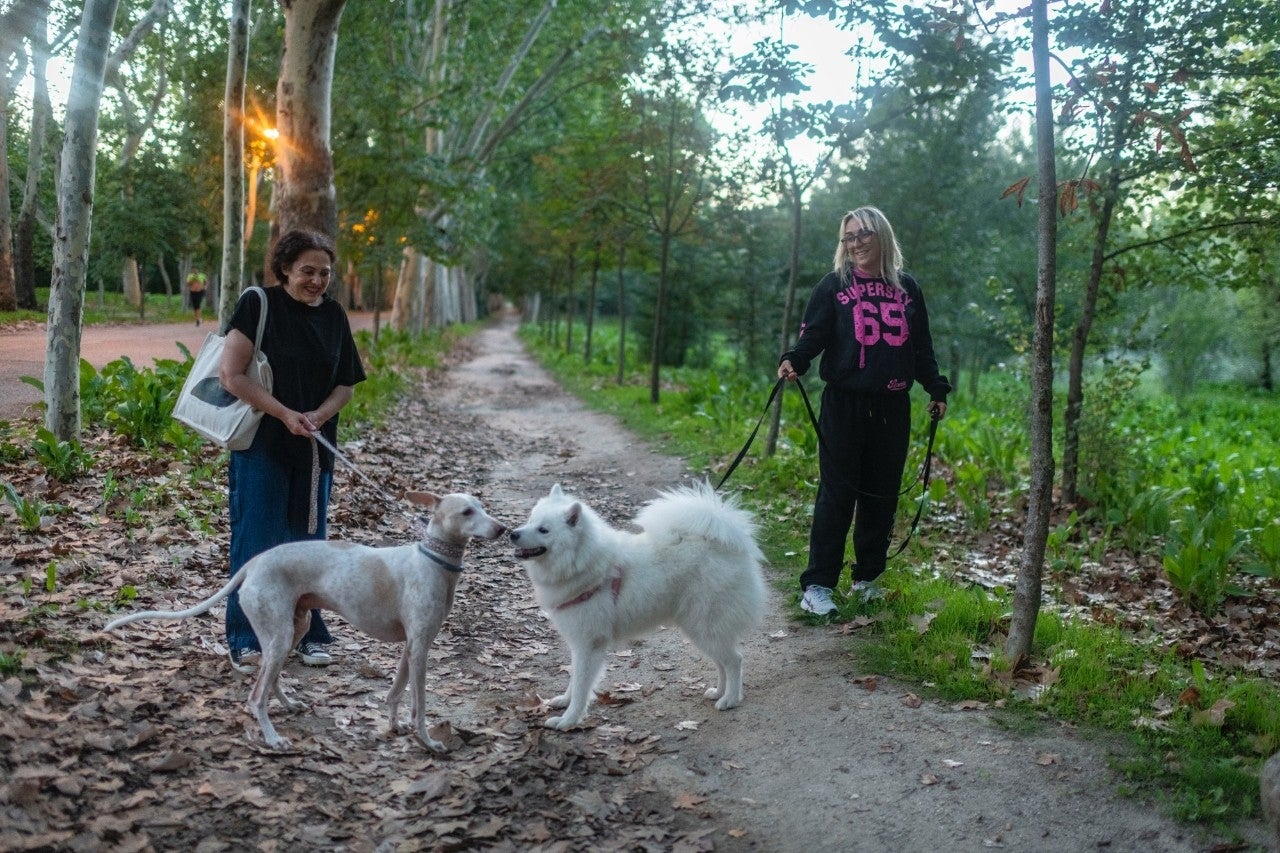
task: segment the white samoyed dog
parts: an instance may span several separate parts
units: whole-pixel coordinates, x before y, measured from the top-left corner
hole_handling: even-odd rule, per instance
[[[766,596],[761,566],[764,558],[755,540],[755,522],[748,512],[721,498],[705,483],[669,489],[642,508],[633,523],[642,531],[635,533],[612,528],[585,504],[564,493],[558,483],[534,507],[526,524],[510,532],[515,557],[523,562],[540,604],[571,649],[571,675],[567,691],[548,704],[565,712],[545,720],[545,726],[565,731],[583,721],[610,647],[663,625],[675,625],[718,666],[718,686],[705,692],[720,711],[738,706],[743,699],[740,639],[762,620]]]

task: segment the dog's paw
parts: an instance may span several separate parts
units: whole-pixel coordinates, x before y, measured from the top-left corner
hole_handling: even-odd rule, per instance
[[[305,702],[290,698],[286,698],[283,703],[287,711],[292,712],[300,712],[308,709],[309,705]]]
[[[547,728],[562,731],[567,731],[573,728],[581,721],[580,717],[575,719],[565,715],[563,716],[556,716],[547,718],[543,724]]]
[[[282,736],[277,736],[273,738],[267,737],[266,742],[267,746],[277,751],[287,751],[292,749],[292,744],[289,739]]]
[[[447,753],[447,747],[443,742],[434,739],[429,736],[423,736],[419,735],[418,739],[425,747],[439,754]]]
[[[704,698],[711,700],[719,700],[723,695],[723,691],[719,688],[708,688],[704,694]]]
[[[716,709],[722,711],[734,708],[741,704],[742,696],[732,697],[726,695],[718,700],[715,704]]]
[[[387,730],[389,735],[402,735],[408,733],[413,730],[412,724],[406,721],[392,721],[389,725]]]
[[[567,692],[548,700],[547,705],[552,708],[561,709],[567,708],[570,703],[570,696]]]

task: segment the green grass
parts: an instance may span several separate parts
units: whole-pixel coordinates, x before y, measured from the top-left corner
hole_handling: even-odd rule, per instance
[[[1025,669],[1015,676],[1002,650],[1012,605],[1011,592],[960,582],[956,570],[965,549],[929,542],[927,529],[883,577],[888,599],[867,606],[843,599],[849,579],[842,580],[839,619],[853,623],[854,651],[866,669],[916,682],[921,692],[946,701],[974,700],[1004,706],[1006,723],[1016,728],[1047,716],[1124,738],[1114,762],[1128,789],[1156,797],[1178,819],[1212,823],[1229,832],[1229,821],[1258,814],[1257,767],[1280,743],[1280,691],[1273,683],[1239,670],[1208,671],[1162,645],[1080,617],[1070,618],[1043,607],[1037,623],[1030,682]],[[717,482],[759,416],[772,383],[769,372],[750,378],[685,369],[663,369],[660,404],[649,403],[648,366],[631,362],[617,383],[616,344],[608,324],[598,324],[592,364],[550,343],[536,330],[525,329],[525,342],[562,383],[592,407],[613,414],[633,430]],[[1151,401],[1143,406],[1145,443],[1126,461],[1130,472],[1177,457],[1180,470],[1199,470],[1200,481],[1184,484],[1161,473],[1151,484],[1166,500],[1147,502],[1167,507],[1171,496],[1255,490],[1240,499],[1270,509],[1280,501],[1265,455],[1275,447],[1269,427],[1240,428],[1280,409],[1276,399],[1229,399],[1211,392],[1200,403]],[[763,434],[727,487],[740,493],[759,518],[761,544],[772,563],[775,583],[788,594],[795,619],[812,620],[797,607],[796,582],[803,567],[816,474],[815,441],[797,394],[787,392],[778,454],[763,459]],[[1026,444],[1020,390],[998,376],[978,406],[953,405],[936,452],[955,471],[963,461],[988,473],[987,486],[968,498],[938,486],[965,518],[964,498],[997,517],[1012,518],[1026,475]],[[1094,525],[1089,535],[1056,543],[1057,558],[1068,567],[1100,538],[1101,512],[1072,521],[1080,527]],[[1153,525],[1150,514],[1107,521],[1118,538],[1149,543],[1163,531],[1146,529],[1124,536],[1124,524]],[[1211,446],[1209,458],[1228,479],[1226,487],[1216,487],[1193,451]],[[1177,421],[1184,446],[1170,447],[1163,428]],[[904,498],[894,541],[899,541],[913,505]],[[1126,435],[1136,426],[1127,419],[1108,426]],[[1224,418],[1233,421],[1220,446],[1215,437]],[[905,476],[913,476],[919,459],[913,455]]]

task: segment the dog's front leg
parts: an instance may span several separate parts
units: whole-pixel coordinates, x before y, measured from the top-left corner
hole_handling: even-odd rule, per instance
[[[442,753],[446,751],[445,745],[440,741],[433,739],[427,732],[425,702],[425,677],[431,638],[408,639],[405,653],[409,658],[410,683],[413,723],[417,738],[424,745],[435,752]]]
[[[550,717],[543,723],[546,727],[564,731],[580,723],[585,716],[592,697],[595,685],[604,668],[607,644],[601,639],[581,649],[571,648],[571,675],[567,693],[554,698],[549,704],[553,707],[566,709],[562,715]]]
[[[398,712],[399,703],[409,678],[409,652],[410,644],[406,642],[399,660],[396,674],[386,701],[386,705],[389,721],[389,733],[394,734],[403,733],[408,730],[408,725],[399,721]]]

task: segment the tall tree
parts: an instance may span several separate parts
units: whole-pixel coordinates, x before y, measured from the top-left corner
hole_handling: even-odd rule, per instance
[[[278,168],[279,180],[275,193],[276,218],[274,227],[280,234],[296,228],[305,228],[336,238],[338,231],[337,197],[330,137],[332,120],[331,97],[339,24],[346,0],[281,0],[285,21],[285,42],[277,91]]]
[[[1151,205],[1160,205],[1169,187],[1179,188],[1195,180],[1199,168],[1194,136],[1226,108],[1238,103],[1239,91],[1227,81],[1248,81],[1245,86],[1268,82],[1274,75],[1274,58],[1256,50],[1272,38],[1280,25],[1275,2],[1245,5],[1225,0],[1128,0],[1121,2],[1064,4],[1054,30],[1062,49],[1072,55],[1070,91],[1062,106],[1064,138],[1085,165],[1084,172],[1063,183],[1067,210],[1074,209],[1076,196],[1091,192],[1089,212],[1092,216],[1091,257],[1071,344],[1063,428],[1062,501],[1072,503],[1077,499],[1080,463],[1080,422],[1084,412],[1086,360],[1103,284],[1122,280],[1116,273],[1130,247],[1115,245],[1126,223],[1139,224],[1147,232]],[[1233,228],[1243,220],[1236,210],[1200,208],[1196,231],[1203,237],[1208,227]],[[1144,234],[1139,243],[1148,244],[1152,235]]]
[[[1043,564],[1047,541],[1055,467],[1053,457],[1053,352],[1056,291],[1057,226],[1058,206],[1054,115],[1050,77],[1048,0],[1032,0],[1032,41],[1035,88],[1035,125],[1038,199],[1037,270],[1037,294],[1032,356],[1030,425],[1031,477],[1023,535],[1023,551],[1015,589],[1012,618],[1004,652],[1016,665],[1030,655],[1040,605]]]
[[[31,49],[32,91],[31,123],[28,138],[27,167],[22,199],[14,231],[14,283],[18,308],[37,309],[35,274],[35,240],[40,219],[40,191],[45,170],[45,153],[49,140],[49,125],[52,113],[48,84],[47,68],[52,49],[48,35],[48,19],[49,3],[45,0],[37,0],[29,38]]]
[[[12,214],[9,200],[8,119],[10,104],[18,83],[25,74],[28,66],[24,40],[34,42],[34,35],[43,12],[42,4],[33,0],[20,0],[0,14],[0,150],[6,157],[0,163],[0,311],[14,311],[17,306],[14,275]]]
[[[60,440],[78,439],[80,430],[79,368],[83,305],[91,233],[99,106],[101,102],[113,24],[119,0],[85,0],[66,113],[66,134],[62,152],[53,274],[51,284],[44,377],[47,428]]]
[[[249,46],[249,20],[251,13],[251,0],[233,0],[230,12],[223,119],[223,235],[220,286],[218,290],[218,314],[220,325],[229,319],[243,287],[245,263],[245,243],[249,237],[244,230],[245,191],[244,174],[245,130],[245,96]]]

